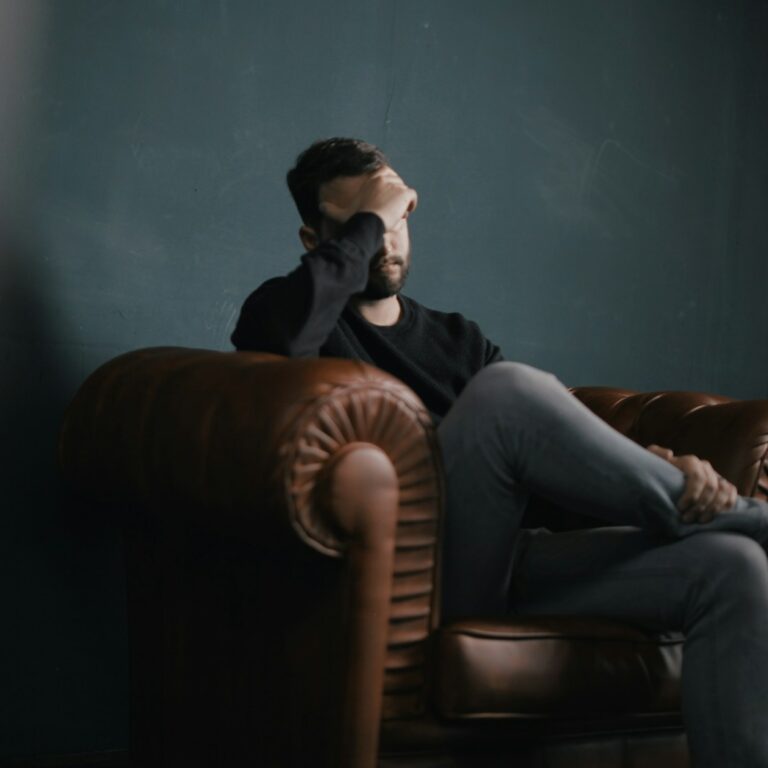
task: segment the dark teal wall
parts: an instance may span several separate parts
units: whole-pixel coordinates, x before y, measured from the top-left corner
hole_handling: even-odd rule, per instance
[[[0,657],[9,666],[0,693],[0,756],[123,747],[127,740],[125,629],[119,544],[113,527],[68,509],[57,489],[54,446],[63,407],[86,374],[116,353],[150,344],[224,348],[242,298],[263,279],[291,269],[298,257],[297,220],[282,179],[298,151],[316,137],[358,135],[379,144],[422,197],[412,223],[414,266],[408,292],[431,307],[461,310],[476,320],[508,356],[554,371],[567,383],[709,390],[741,397],[768,397],[768,358],[765,354],[768,234],[763,222],[768,196],[768,61],[768,4],[754,0],[562,0],[515,2],[508,0],[219,0],[4,0],[0,5],[0,223],[0,341],[4,531],[0,556],[10,570],[2,585],[4,633]]]

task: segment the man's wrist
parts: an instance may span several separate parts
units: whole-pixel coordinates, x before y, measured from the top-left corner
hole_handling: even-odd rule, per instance
[[[355,244],[358,248],[372,257],[382,247],[385,230],[385,226],[383,221],[376,213],[366,211],[356,213],[345,222],[340,234],[342,238]]]
[[[345,229],[351,225],[353,228],[361,226],[378,226],[381,230],[382,237],[385,230],[385,225],[380,215],[372,211],[359,211],[351,216],[344,225]]]

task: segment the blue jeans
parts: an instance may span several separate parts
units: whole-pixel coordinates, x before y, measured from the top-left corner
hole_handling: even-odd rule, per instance
[[[675,507],[686,482],[680,470],[615,431],[574,398],[553,376],[521,364],[505,362],[488,366],[471,381],[438,428],[446,473],[443,592],[444,616],[529,614],[588,615],[620,619],[657,631],[682,631],[685,635],[682,688],[683,712],[693,764],[698,768],[768,768],[768,705],[762,701],[768,690],[768,563],[763,546],[768,540],[768,504],[740,496],[735,505],[707,524],[683,524]],[[521,518],[531,492],[620,526],[562,533],[520,530]]]

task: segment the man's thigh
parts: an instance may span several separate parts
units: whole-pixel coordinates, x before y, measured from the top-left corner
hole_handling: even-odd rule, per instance
[[[641,529],[630,527],[607,527],[587,530],[553,533],[543,529],[521,532],[524,537],[510,588],[510,612],[522,614],[574,615],[617,618],[654,631],[684,630],[691,602],[720,554],[742,543],[745,537],[735,533],[701,533],[677,540],[666,540]]]

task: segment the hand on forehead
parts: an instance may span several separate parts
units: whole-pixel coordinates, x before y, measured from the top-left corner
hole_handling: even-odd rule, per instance
[[[325,217],[338,223],[343,223],[357,212],[373,212],[380,216],[387,231],[391,230],[416,207],[418,198],[415,190],[409,188],[392,168],[385,166],[373,173],[356,176],[340,177],[333,179],[320,187],[318,198],[319,209]]]
[[[371,173],[354,176],[339,176],[321,185],[318,191],[318,203],[330,202],[340,207],[347,207],[360,193],[365,186],[379,180],[403,183],[398,174],[390,166],[385,166]]]

